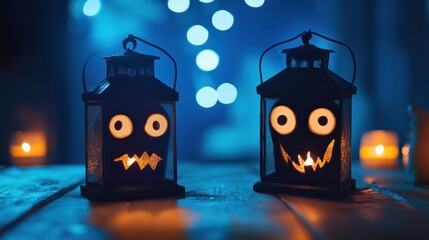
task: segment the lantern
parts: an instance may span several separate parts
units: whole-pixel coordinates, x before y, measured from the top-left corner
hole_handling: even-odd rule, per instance
[[[294,193],[306,195],[337,196],[345,194],[355,189],[355,180],[351,178],[351,96],[356,93],[356,88],[353,84],[355,76],[355,67],[353,79],[350,83],[328,69],[329,54],[334,51],[319,48],[309,43],[313,34],[340,44],[347,47],[351,54],[355,65],[354,55],[348,46],[317,33],[308,31],[286,41],[278,43],[268,48],[261,56],[259,64],[261,83],[257,88],[257,92],[261,97],[260,108],[261,130],[261,157],[260,169],[261,181],[254,184],[254,190],[258,192],[281,193]],[[265,82],[262,81],[261,65],[264,54],[274,47],[298,38],[302,37],[303,45],[295,48],[283,50],[286,55],[286,68]]]
[[[84,90],[82,98],[85,103],[86,151],[86,179],[85,184],[81,186],[81,194],[86,197],[98,200],[114,200],[159,197],[184,196],[185,188],[177,184],[177,177],[175,103],[178,99],[178,94],[175,90],[177,73],[176,63],[172,57],[164,50],[130,34],[123,42],[125,53],[118,56],[106,57],[107,67],[107,78],[87,91],[84,77],[83,76]],[[154,76],[154,61],[160,57],[137,53],[134,50],[137,44],[136,39],[141,41],[162,51],[173,61],[175,69],[174,89],[167,86]],[[130,42],[132,45],[132,49],[126,47]]]
[[[366,133],[362,136],[361,140],[360,149],[360,158],[362,166],[369,168],[394,168],[398,167],[398,158],[399,152],[398,141],[398,137],[396,133],[392,131],[375,130]]]

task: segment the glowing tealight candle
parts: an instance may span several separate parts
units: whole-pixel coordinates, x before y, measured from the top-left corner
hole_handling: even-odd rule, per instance
[[[45,136],[42,132],[38,131],[29,131],[23,132],[19,131],[12,134],[10,142],[9,152],[11,157],[11,160],[14,165],[25,166],[36,165],[40,165],[45,163],[46,152],[46,141]]]
[[[376,131],[371,131],[364,134],[361,139],[360,154],[360,159],[362,166],[369,168],[394,168],[398,166],[397,161],[398,156],[399,152],[398,145],[398,138],[396,133],[391,131],[375,130]]]

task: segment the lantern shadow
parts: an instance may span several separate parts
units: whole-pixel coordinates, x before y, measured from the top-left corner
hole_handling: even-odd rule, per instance
[[[91,202],[91,214],[89,218],[90,222],[98,227],[105,229],[109,232],[114,239],[187,239],[186,229],[197,219],[196,215],[187,209],[179,207],[175,199],[165,199],[161,200],[157,200],[149,200],[129,202],[102,203],[98,202]]]

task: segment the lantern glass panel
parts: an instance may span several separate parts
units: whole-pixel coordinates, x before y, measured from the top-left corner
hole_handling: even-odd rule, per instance
[[[86,145],[87,173],[86,177],[88,183],[94,183],[103,184],[102,168],[103,170],[102,156],[103,158],[102,151],[103,151],[102,146],[102,111],[101,106],[87,106],[86,121],[87,130],[86,133],[87,144]]]
[[[166,180],[176,180],[176,176],[174,166],[174,161],[176,157],[175,148],[175,136],[174,138],[175,132],[175,118],[174,107],[175,107],[174,103],[167,103],[165,104],[161,104],[161,105],[167,113],[170,119],[169,118],[170,126],[169,126],[171,129],[170,134],[168,142],[168,148],[167,155],[165,159],[166,163],[166,171],[165,176]]]
[[[266,112],[265,111],[263,122],[264,126],[263,126],[265,138],[265,146],[263,146],[264,150],[264,156],[265,169],[264,176],[271,174],[275,172],[276,172],[275,163],[274,158],[275,160],[273,143],[270,128],[270,112],[274,105],[278,100],[277,98],[266,98],[268,99],[263,99],[262,104],[266,105],[264,106],[263,106]]]
[[[343,100],[340,104],[342,112],[342,121],[341,142],[342,146],[341,147],[341,159],[340,157],[341,163],[341,182],[344,182],[350,179],[351,173],[351,142],[351,98],[347,98]]]

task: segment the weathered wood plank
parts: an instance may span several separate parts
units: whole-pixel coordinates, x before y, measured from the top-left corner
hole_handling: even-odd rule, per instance
[[[0,183],[0,233],[4,232],[35,211],[71,190],[84,179],[84,170],[83,166],[47,166],[45,167],[33,167],[27,168],[9,167],[0,173],[1,178]]]
[[[313,238],[307,230],[305,226],[301,224],[295,216],[277,197],[253,192],[252,186],[258,179],[258,174],[245,164],[203,164],[185,163],[180,165],[179,172],[179,183],[187,187],[187,197],[182,199],[157,199],[128,202],[96,203],[80,197],[78,188],[42,209],[38,213],[31,216],[7,233],[6,238],[13,239],[19,236],[30,236],[37,239],[46,237],[53,238],[86,238],[153,239],[297,239],[309,239]]]
[[[80,197],[80,189],[76,186],[72,191],[41,209],[36,213],[31,215],[16,226],[4,234],[1,238],[6,240],[23,239],[107,239],[109,238],[107,233],[92,225],[86,222],[91,218],[91,205],[88,200]]]
[[[429,223],[429,216],[426,212],[421,210],[423,205],[427,205],[429,201],[426,196],[418,195],[410,195],[409,191],[401,192],[401,187],[405,189],[412,189],[413,185],[407,185],[403,174],[399,171],[391,173],[384,171],[369,171],[355,167],[354,169],[357,182],[358,191],[344,199],[338,201],[287,195],[280,195],[281,200],[294,211],[304,224],[308,226],[318,237],[330,239],[426,239],[429,234],[429,229],[426,223]]]
[[[419,186],[412,182],[404,169],[364,169],[357,166],[355,168],[358,181],[362,186],[368,186],[372,189],[383,194],[423,211],[429,213],[429,190],[428,186]]]

